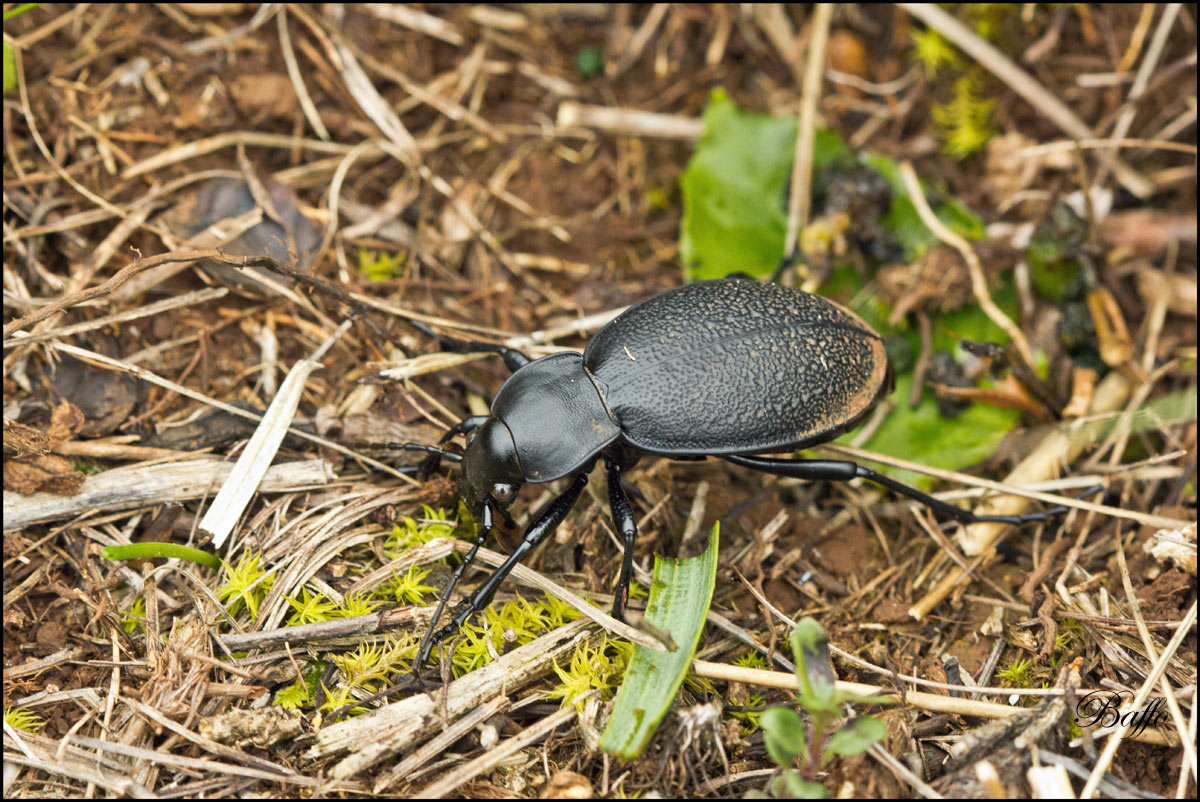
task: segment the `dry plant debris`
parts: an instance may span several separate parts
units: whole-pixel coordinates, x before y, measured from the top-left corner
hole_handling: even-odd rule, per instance
[[[716,5],[40,5],[30,9],[5,6],[4,187],[4,795],[246,796],[316,794],[489,797],[742,796],[777,777],[755,716],[790,699],[787,668],[768,672],[793,621],[811,615],[828,630],[840,680],[898,700],[879,716],[889,735],[864,755],[834,761],[819,781],[829,793],[864,796],[1058,793],[1192,797],[1196,792],[1196,11],[1182,4],[963,7]],[[596,684],[561,706],[550,692],[578,654],[619,667],[615,643],[564,604],[509,583],[490,614],[497,642],[466,629],[483,669],[446,668],[447,690],[375,695],[403,677],[451,555],[467,547],[447,473],[417,480],[379,443],[435,440],[461,417],[482,413],[506,374],[494,359],[440,352],[404,320],[545,354],[577,347],[624,306],[680,283],[681,180],[716,89],[739,107],[785,119],[798,132],[777,194],[779,235],[808,260],[799,280],[876,304],[876,317],[910,337],[911,379],[843,455],[941,388],[944,408],[1008,404],[1006,437],[973,474],[934,470],[941,496],[1006,511],[1104,485],[1065,518],[1014,532],[986,525],[945,532],[927,513],[863,487],[799,486],[707,463],[645,461],[630,475],[641,529],[636,570],[677,547],[699,481],[709,482],[704,532],[719,518],[723,535],[716,594],[692,678],[645,757],[622,765],[597,749],[610,701]],[[520,579],[605,602],[620,561],[601,488],[591,487],[555,540],[530,558]],[[887,241],[880,173],[855,169],[828,187],[811,159],[825,128],[856,154],[887,156],[939,244],[914,255]],[[1013,345],[957,368],[936,354],[950,315],[965,307],[1004,330]],[[175,559],[103,560],[103,547],[167,542],[212,549],[205,516],[221,516],[223,572]],[[212,504],[248,443],[263,463],[234,506]],[[934,213],[948,200],[982,217],[981,240],[939,224]],[[550,495],[535,486],[512,508],[519,524]],[[251,441],[269,407],[275,437]],[[988,372],[1004,374],[985,392],[972,388]]]

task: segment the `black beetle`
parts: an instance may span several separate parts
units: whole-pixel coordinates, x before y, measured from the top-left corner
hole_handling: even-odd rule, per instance
[[[500,345],[455,340],[413,323],[448,350],[498,352],[513,373],[494,398],[490,416],[471,416],[449,430],[441,443],[460,433],[469,433],[464,454],[408,442],[398,448],[432,453],[461,463],[460,493],[482,526],[473,546],[451,577],[420,648],[416,667],[424,663],[433,647],[489,602],[502,581],[523,557],[556,529],[576,502],[597,459],[605,459],[612,517],[625,542],[612,615],[622,619],[631,573],[636,526],[632,509],[619,480],[645,454],[681,459],[715,456],[748,468],[799,479],[846,481],[860,476],[901,493],[965,523],[990,521],[1018,524],[1063,513],[1064,507],[1022,516],[977,516],[850,461],[769,458],[758,454],[793,451],[826,442],[857,424],[892,387],[893,376],[881,336],[850,310],[822,297],[776,284],[727,279],[692,283],[661,293],[630,308],[598,331],[582,353],[563,352],[534,361],[520,351]],[[571,476],[569,488],[540,511],[514,552],[467,600],[448,626],[434,629],[455,584],[522,484],[548,482]]]

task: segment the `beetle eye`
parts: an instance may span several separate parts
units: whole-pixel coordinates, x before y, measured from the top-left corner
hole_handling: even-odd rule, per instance
[[[509,504],[514,500],[516,491],[513,485],[505,483],[495,483],[492,488],[492,494],[495,499],[505,505]]]

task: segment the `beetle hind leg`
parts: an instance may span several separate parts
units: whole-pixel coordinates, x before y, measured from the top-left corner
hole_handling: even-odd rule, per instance
[[[914,500],[963,524],[988,523],[1002,523],[1017,525],[1045,520],[1067,513],[1068,507],[1056,506],[1043,511],[1017,515],[978,515],[943,501],[883,474],[850,461],[826,460],[786,459],[738,455],[726,455],[725,459],[737,465],[772,474],[812,481],[849,481],[856,478],[863,478]]]

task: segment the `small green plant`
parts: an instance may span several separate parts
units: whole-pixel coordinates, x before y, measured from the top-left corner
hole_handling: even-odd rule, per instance
[[[338,606],[333,602],[324,598],[323,594],[312,594],[307,587],[302,587],[299,599],[287,596],[286,600],[294,611],[287,621],[287,626],[298,626],[322,622],[337,618]]]
[[[461,637],[452,657],[454,675],[461,676],[489,663],[500,654],[529,642],[541,634],[578,618],[580,614],[573,607],[551,597],[531,602],[518,596],[502,605],[493,604],[485,609],[480,624],[466,623],[460,630]]]
[[[865,697],[837,689],[825,631],[813,618],[802,619],[790,635],[798,683],[797,703],[808,713],[808,727],[793,707],[773,707],[763,712],[760,719],[768,752],[774,762],[783,769],[758,796],[824,798],[828,792],[817,780],[817,776],[834,757],[846,757],[860,754],[886,736],[886,727],[878,718],[861,716],[847,720],[847,703],[880,704],[890,701],[885,697]]]
[[[949,42],[936,31],[931,29],[913,29],[910,35],[914,47],[913,52],[913,57],[923,65],[926,75],[929,79],[933,79],[940,68],[945,65],[954,66],[960,63],[957,51]]]
[[[249,611],[252,620],[257,618],[258,606],[273,584],[274,575],[259,567],[261,555],[245,553],[235,567],[223,561],[223,567],[226,574],[226,582],[216,592],[217,598],[222,602],[228,602],[228,613],[236,618],[244,605]]]
[[[143,596],[139,596],[134,601],[120,623],[121,627],[127,634],[132,635],[139,627],[144,625],[145,621],[145,600]]]
[[[580,76],[586,80],[597,77],[603,72],[604,66],[603,50],[597,46],[587,46],[579,49],[575,55],[575,64]]]
[[[953,82],[951,99],[947,103],[933,105],[931,113],[936,128],[943,143],[943,151],[952,158],[961,159],[982,149],[995,133],[990,122],[996,105],[995,101],[981,96],[984,85],[984,73],[979,68],[973,68]]]
[[[379,643],[362,643],[353,651],[332,657],[331,661],[340,669],[344,681],[338,687],[372,693],[390,684],[392,675],[409,672],[418,644],[416,639],[409,634],[399,635],[390,635]]]
[[[413,547],[438,538],[453,538],[459,522],[450,518],[450,512],[444,509],[435,509],[427,505],[422,505],[423,517],[419,520],[405,515],[393,528],[385,543],[384,550],[389,557],[394,557]]]
[[[435,587],[426,584],[422,581],[431,573],[431,569],[420,568],[413,564],[403,577],[395,573],[390,583],[381,591],[386,595],[393,598],[400,604],[417,605],[422,604],[425,594],[437,591]]]
[[[559,698],[564,707],[571,703],[580,706],[579,701],[589,690],[598,689],[605,700],[612,697],[632,653],[633,644],[627,641],[614,641],[606,638],[594,649],[584,645],[575,651],[568,669],[564,670],[555,663],[553,667],[561,682],[546,695],[550,698]]]
[[[27,708],[19,707],[12,707],[4,710],[4,719],[5,723],[15,729],[36,734],[45,726],[46,722],[42,717]]]
[[[1029,687],[1030,680],[1029,671],[1032,664],[1032,660],[1025,660],[1017,659],[1010,665],[997,673],[997,677],[1016,687]]]
[[[314,703],[319,682],[329,664],[327,660],[313,660],[304,668],[301,676],[292,684],[277,691],[273,703],[287,709],[299,710],[310,706]]]
[[[16,53],[6,40],[3,44],[3,89],[5,96],[17,88],[16,62]],[[3,18],[5,23],[17,16],[37,7],[41,3],[25,3],[17,6],[5,12]]]
[[[394,255],[383,252],[377,252],[365,249],[359,249],[359,271],[370,281],[383,281],[395,278],[403,274],[407,255],[403,252]]]
[[[369,598],[365,595],[356,593],[345,596],[342,604],[338,611],[338,617],[345,618],[351,618],[370,614],[383,605],[383,601]]]
[[[760,725],[761,711],[730,711],[730,715],[742,721],[743,734],[748,735],[758,730]],[[760,652],[750,650],[733,660],[734,665],[750,668],[763,669],[767,668],[766,660]],[[758,707],[764,704],[764,697],[758,693],[748,692],[744,701],[739,703],[747,707]]]
[[[315,689],[303,678],[298,678],[293,684],[277,691],[273,703],[286,709],[299,710],[312,703]]]

